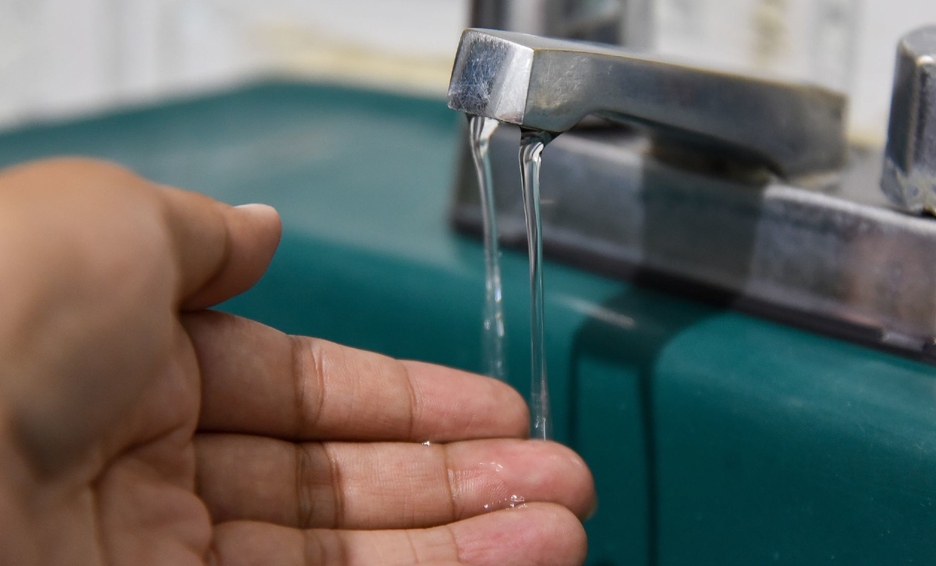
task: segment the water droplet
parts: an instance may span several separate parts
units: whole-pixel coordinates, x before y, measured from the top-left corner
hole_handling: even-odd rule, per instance
[[[525,502],[525,498],[521,496],[515,495],[511,495],[509,499],[509,508],[515,508],[518,506],[522,506]]]
[[[431,441],[428,441],[428,440],[422,443],[425,446],[431,446]]]

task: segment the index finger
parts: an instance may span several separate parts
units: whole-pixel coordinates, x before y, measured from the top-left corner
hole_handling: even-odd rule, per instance
[[[524,437],[527,433],[528,417],[526,405],[518,393],[503,382],[453,369],[419,362],[402,362],[388,357],[306,337],[290,336],[258,323],[222,313],[207,312],[190,314],[182,320],[194,343],[202,374],[203,396],[199,428],[204,431],[258,434],[294,440],[353,440],[448,441],[475,438]]]

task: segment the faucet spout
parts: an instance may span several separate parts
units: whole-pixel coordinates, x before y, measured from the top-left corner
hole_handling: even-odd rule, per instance
[[[526,127],[556,133],[565,132],[591,113],[649,129],[654,140],[765,167],[784,178],[833,170],[843,165],[846,155],[845,124],[847,101],[843,95],[823,88],[707,69],[638,55],[621,49],[509,32],[469,29],[462,34],[448,93],[448,104],[452,109]]]

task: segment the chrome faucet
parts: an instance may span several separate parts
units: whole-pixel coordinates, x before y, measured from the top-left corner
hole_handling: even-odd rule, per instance
[[[533,129],[559,133],[569,130],[588,115],[595,114],[645,127],[656,141],[666,144],[691,147],[694,151],[728,157],[736,162],[765,166],[784,178],[841,168],[846,156],[845,126],[847,99],[842,95],[826,89],[689,66],[646,57],[628,51],[511,32],[471,29],[463,32],[447,96],[450,108]]]
[[[738,308],[936,361],[936,220],[917,214],[925,208],[936,214],[936,160],[933,65],[936,55],[936,37],[932,28],[909,35],[901,45],[887,150],[849,147],[846,138],[847,97],[823,88],[689,66],[614,47],[503,31],[466,29],[457,52],[448,95],[451,109],[560,135],[550,144],[542,166],[543,234],[546,254],[611,275],[645,277],[668,288],[685,288],[688,281]],[[516,155],[518,138],[515,128],[500,128],[490,143],[501,240],[509,246],[525,244]],[[477,232],[481,217],[473,169],[461,168],[451,219],[459,229]],[[633,125],[630,129],[571,129],[589,114]]]

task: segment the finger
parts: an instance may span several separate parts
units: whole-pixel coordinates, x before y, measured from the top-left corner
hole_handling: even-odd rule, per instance
[[[215,566],[248,566],[272,564],[295,566],[311,564],[327,564],[337,566],[411,566],[415,564],[460,564],[474,566],[575,566],[584,562],[587,546],[584,530],[577,518],[562,506],[535,502],[520,508],[501,511],[430,529],[387,531],[302,530],[256,522],[233,522],[220,525],[216,528],[213,558],[209,563]]]
[[[212,306],[247,290],[262,276],[273,256],[281,235],[281,226],[278,214],[272,207],[256,204],[232,207],[199,194],[165,187],[162,194],[166,207],[166,219],[180,270],[179,295],[183,309],[196,310]]]
[[[205,431],[238,432],[301,440],[368,440],[441,441],[526,435],[528,415],[525,403],[516,391],[499,381],[448,368],[415,362],[404,362],[320,340],[288,336],[276,330],[251,321],[219,313],[206,312],[189,315],[183,321],[195,345],[202,374],[203,396],[200,429]]]
[[[209,508],[214,521],[255,520],[302,528],[383,529],[430,527],[529,502],[551,502],[566,506],[582,519],[594,505],[594,488],[591,474],[579,456],[557,443],[511,439],[470,441],[426,446],[414,443],[320,443],[297,444],[254,436],[211,434],[196,437],[198,492]]]

